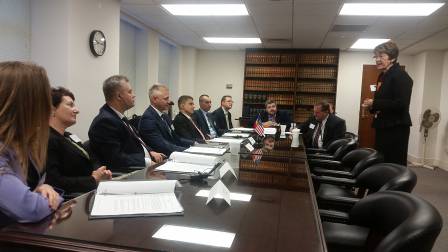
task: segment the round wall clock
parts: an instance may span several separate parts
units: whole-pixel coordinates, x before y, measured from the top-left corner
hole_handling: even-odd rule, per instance
[[[105,53],[106,47],[106,40],[105,36],[103,32],[99,30],[95,30],[90,33],[89,42],[90,49],[93,55],[97,57],[100,56],[101,56]]]

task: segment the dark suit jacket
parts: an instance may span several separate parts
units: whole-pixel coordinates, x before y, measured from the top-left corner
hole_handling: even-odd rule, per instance
[[[209,135],[210,135],[210,130],[207,123],[206,119],[204,115],[200,109],[194,111],[194,115],[196,119],[198,127],[199,127],[204,134]],[[208,113],[208,119],[215,132],[217,132],[214,119],[212,114],[210,113]]]
[[[97,186],[95,179],[91,176],[94,169],[93,163],[91,162],[90,157],[86,156],[82,151],[72,144],[77,144],[80,148],[84,148],[81,143],[71,143],[69,139],[65,139],[71,134],[66,132],[62,135],[52,128],[50,126],[50,133],[48,145],[46,168],[46,183],[58,188],[62,189],[66,192],[70,193],[75,192],[87,192],[96,188]]]
[[[287,112],[283,111],[277,111],[276,116],[276,121],[277,123],[282,125],[286,125],[286,131],[288,131],[290,130],[291,122],[292,122]],[[269,116],[267,112],[266,111],[262,111],[264,112],[260,113],[260,118],[262,122],[266,122],[269,121]],[[250,126],[253,126],[258,117],[258,115],[254,117],[250,123]]]
[[[175,129],[175,133],[179,136],[183,138],[202,143],[206,143],[205,142],[201,135],[190,120],[182,113],[178,113],[173,121],[173,124]],[[196,119],[193,113],[192,118],[192,119],[198,128],[200,130]],[[207,135],[203,133],[206,138],[207,140]]]
[[[379,80],[382,81],[381,87],[375,92],[373,104],[371,110],[372,113],[377,113],[377,115],[373,122],[372,126],[375,128],[387,128],[397,126],[411,126],[412,124],[409,112],[410,101],[411,97],[413,82],[409,75],[405,71],[401,69],[398,63],[395,63],[391,68],[379,77]]]
[[[141,117],[139,125],[139,130],[141,134],[142,138],[145,142],[147,144],[156,151],[164,154],[168,156],[175,151],[183,151],[188,147],[194,144],[194,141],[182,138],[177,135],[175,131],[170,132],[165,121],[161,118],[153,107],[149,106]],[[172,122],[170,118],[166,115],[166,120],[170,127],[172,126]]]
[[[222,107],[220,107],[214,111],[213,114],[214,119],[217,130],[218,135],[220,136],[222,135],[230,129],[226,127],[228,126],[227,125],[224,112]],[[233,128],[232,120],[230,111],[228,111],[228,119],[230,128]]]
[[[100,109],[99,114],[94,119],[91,125],[88,133],[92,152],[96,155],[102,165],[106,165],[111,171],[117,171],[122,168],[133,166],[145,167],[144,151],[142,146],[138,139],[135,138],[119,116],[106,104]]]
[[[333,114],[329,114],[328,118],[326,122],[325,127],[323,134],[323,148],[326,148],[329,144],[335,140],[343,138],[346,131],[346,127],[345,120],[342,119]],[[306,147],[312,147],[313,135],[315,130],[317,130],[319,121],[318,123],[314,116],[308,119],[300,128],[303,136],[304,143]],[[314,125],[314,129],[311,129],[310,126],[312,124]]]

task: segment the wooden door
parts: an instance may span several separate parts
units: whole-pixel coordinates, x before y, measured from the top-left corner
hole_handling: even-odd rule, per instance
[[[371,85],[375,85],[380,72],[376,67],[376,65],[363,65],[362,85],[360,102],[359,103],[360,108],[359,119],[358,131],[359,143],[360,147],[366,147],[373,148],[375,144],[375,131],[371,126],[373,118],[373,115],[370,114],[367,109],[363,109],[361,105],[364,100],[368,98],[373,98],[374,94],[371,90]]]

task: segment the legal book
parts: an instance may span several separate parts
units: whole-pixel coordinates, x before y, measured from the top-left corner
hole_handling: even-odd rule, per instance
[[[202,155],[183,152],[173,152],[165,163],[155,168],[155,170],[160,170],[165,171],[185,173],[206,173],[211,171],[217,165],[222,162],[222,158],[218,156]]]
[[[177,180],[158,180],[156,181],[110,181],[100,182],[97,188],[92,209],[90,214],[90,218],[106,218],[144,216],[155,216],[178,215],[183,215],[184,211],[174,193]]]

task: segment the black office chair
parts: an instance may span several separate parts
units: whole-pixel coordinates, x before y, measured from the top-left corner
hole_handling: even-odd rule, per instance
[[[381,191],[389,190],[411,192],[417,183],[417,177],[414,172],[405,166],[389,163],[381,163],[370,166],[363,171],[355,178],[350,180],[328,177],[320,181],[322,183],[316,195],[320,209],[332,209],[330,210],[320,210],[322,218],[327,220],[332,218],[332,214],[336,218],[341,214],[333,211],[334,210],[347,211],[364,196]]]
[[[350,132],[345,132],[344,134],[344,138],[349,139],[355,139],[353,140],[358,141],[358,135],[354,133]]]
[[[328,156],[332,156],[341,146],[346,144],[351,140],[343,138],[345,139],[339,139],[334,141],[327,146],[327,148],[306,148],[306,151],[308,158],[313,158],[315,155],[317,159],[318,158],[319,158],[327,156],[327,159],[332,157],[328,157]]]
[[[345,155],[351,151],[356,149],[358,147],[358,143],[354,140],[349,140],[346,144],[342,144],[332,155],[323,155],[313,156],[307,155],[308,157],[309,164],[311,165],[314,160],[325,160],[340,161]]]
[[[371,251],[376,252],[408,252],[412,251],[425,252],[430,252],[436,239],[440,232],[442,227],[442,219],[438,211],[429,203],[411,194],[405,192],[391,191],[383,191],[368,196],[358,202],[351,210],[349,216],[349,221],[350,225],[338,223],[324,222],[322,224],[328,251],[333,252]]]
[[[323,162],[323,161],[318,164],[314,163],[314,166],[311,167],[311,171],[314,175],[327,176],[346,178],[350,178],[351,179],[356,177],[363,171],[367,168],[375,164],[380,163],[384,161],[383,155],[373,149],[369,148],[361,148],[352,151],[345,156],[341,162]]]

